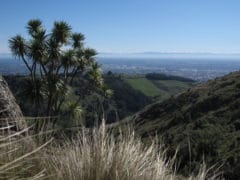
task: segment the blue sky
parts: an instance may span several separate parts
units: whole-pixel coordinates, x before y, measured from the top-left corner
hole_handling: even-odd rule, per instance
[[[9,52],[7,40],[16,34],[21,34],[26,37],[25,26],[28,20],[33,18],[37,18],[41,19],[46,27],[50,29],[54,20],[63,20],[68,22],[72,27],[74,31],[85,33],[87,46],[95,48],[99,52],[123,53],[144,52],[201,52],[224,53],[240,53],[240,0],[0,0],[0,53],[5,53]]]

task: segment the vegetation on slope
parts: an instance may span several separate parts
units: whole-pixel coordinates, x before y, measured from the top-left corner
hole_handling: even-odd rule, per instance
[[[77,179],[89,180],[122,179],[130,180],[147,179],[153,179],[157,180],[164,179],[180,179],[175,174],[173,166],[174,159],[170,160],[166,158],[165,152],[156,141],[151,141],[150,145],[144,144],[139,137],[136,137],[135,133],[129,129],[126,131],[119,130],[117,138],[112,132],[107,130],[104,122],[99,128],[87,129],[77,129],[79,134],[72,139],[63,139],[59,137],[66,137],[66,134],[58,133],[58,139],[52,143],[52,136],[57,132],[56,129],[50,134],[43,131],[37,131],[40,133],[35,135],[33,130],[37,124],[34,122],[32,127],[25,127],[25,129],[16,129],[12,133],[12,126],[1,123],[0,128],[0,179],[68,179],[72,180]],[[17,127],[23,122],[21,113],[16,113],[13,117],[11,112],[20,112],[12,96],[6,96],[5,90],[1,88],[0,97],[0,104],[8,100],[8,105],[12,108],[10,114],[0,114],[1,121],[8,119],[15,123]],[[189,179],[203,180],[210,176],[204,165],[196,176],[190,176]],[[1,112],[8,110],[1,106]],[[6,82],[3,88],[7,88]],[[41,120],[41,117],[36,120]],[[216,178],[213,175],[212,179]]]
[[[192,83],[175,80],[149,80],[143,77],[144,75],[140,76],[142,77],[120,75],[110,73],[112,74],[104,74],[103,79],[106,86],[112,91],[112,95],[107,99],[99,95],[98,97],[89,95],[84,96],[85,92],[84,88],[87,89],[87,84],[83,84],[79,77],[74,78],[72,85],[68,87],[68,98],[70,101],[74,101],[80,97],[81,97],[81,101],[79,105],[85,113],[84,113],[87,118],[88,124],[90,125],[94,124],[91,116],[89,116],[95,112],[89,111],[91,105],[98,103],[89,100],[99,98],[104,100],[104,109],[107,113],[105,118],[107,123],[114,122],[124,118],[135,113],[143,108],[147,105],[157,100],[165,99],[186,89],[193,85]],[[21,86],[25,83],[23,83],[25,76],[18,76],[8,75],[10,76],[5,76],[5,78],[18,101],[19,104],[25,115],[30,116],[34,116],[34,110],[31,103],[28,103],[25,98],[21,95]]]
[[[140,77],[136,78],[126,78],[125,81],[131,85],[134,89],[138,90],[143,93],[147,96],[152,97],[154,97],[160,94],[161,93],[159,89],[150,81],[149,81],[144,77]]]
[[[155,73],[151,74],[150,72],[150,74],[134,76],[124,76],[124,80],[133,88],[141,92],[146,96],[147,96],[151,98],[155,101],[157,100],[161,101],[166,99],[189,88],[193,86],[194,82],[193,80],[181,77],[175,76],[169,76],[162,74]]]
[[[167,147],[169,147],[169,155],[174,154],[175,150],[179,147],[178,159],[179,165],[179,171],[183,174],[189,174],[189,168],[192,172],[196,167],[197,169],[202,161],[203,157],[208,165],[223,164],[222,169],[226,178],[229,179],[238,179],[240,176],[240,150],[240,95],[240,72],[235,72],[221,78],[207,82],[207,83],[198,85],[179,95],[171,98],[167,100],[150,105],[132,117],[128,118],[124,122],[133,123],[134,130],[147,141],[148,137],[154,136],[157,134],[163,139]]]
[[[177,76],[164,74],[162,73],[150,73],[146,75],[146,78],[150,80],[172,80],[184,82],[192,82],[193,84],[194,80],[188,78]]]
[[[121,134],[116,139],[111,132],[107,131],[104,123],[100,128],[88,129],[84,129],[80,131],[76,138],[72,140],[65,140],[60,143],[51,139],[45,143],[42,143],[33,148],[24,143],[25,138],[33,138],[28,136],[24,138],[23,132],[17,132],[10,136],[5,131],[5,135],[0,137],[1,144],[0,149],[0,179],[37,179],[82,180],[156,180],[171,180],[184,179],[195,180],[216,179],[216,173],[211,176],[203,164],[196,176],[190,176],[189,178],[179,177],[174,173],[174,159],[167,161],[165,152],[154,140],[150,146],[143,144],[140,138],[136,137],[134,133],[130,131]],[[2,134],[4,130],[1,128],[0,133]],[[40,134],[36,137],[41,138]]]
[[[103,75],[104,82],[112,92],[110,97],[106,98],[97,93],[85,95],[86,83],[84,86],[80,78],[74,78],[72,85],[68,87],[69,91],[68,92],[68,96],[69,100],[75,101],[77,99],[82,98],[78,105],[81,106],[81,119],[84,119],[86,116],[88,126],[92,126],[94,123],[92,119],[95,112],[92,111],[92,107],[99,105],[99,101],[103,100],[104,105],[104,109],[106,116],[105,118],[107,123],[114,122],[133,114],[152,102],[151,98],[136,90],[132,88],[129,84],[122,80],[122,76],[111,74],[113,75]],[[9,86],[17,100],[25,116],[34,116],[34,110],[32,106],[21,94],[21,86],[23,83],[24,76],[7,75],[9,76],[4,76],[9,85]],[[72,122],[68,120],[69,123]]]
[[[105,83],[113,92],[113,94],[111,98],[111,103],[115,106],[119,116],[119,119],[122,119],[138,111],[144,107],[152,102],[152,99],[141,92],[133,88],[127,83],[124,81],[121,75],[109,74],[111,75],[104,75],[104,79]]]

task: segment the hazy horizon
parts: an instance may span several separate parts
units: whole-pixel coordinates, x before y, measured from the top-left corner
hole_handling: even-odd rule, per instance
[[[157,59],[161,60],[168,59],[168,60],[175,59],[196,60],[236,60],[240,61],[240,54],[227,54],[221,53],[223,54],[217,53],[191,53],[167,52],[169,53],[163,52],[148,52],[128,53],[115,53],[99,52],[97,56],[95,57],[100,58],[109,58],[118,59],[124,58],[133,59],[137,58],[141,59],[145,59],[149,58],[150,60],[153,59]],[[10,53],[0,53],[0,60],[6,58],[14,58],[14,56]]]

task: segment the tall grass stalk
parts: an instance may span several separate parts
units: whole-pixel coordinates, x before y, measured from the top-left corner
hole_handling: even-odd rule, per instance
[[[51,140],[41,145],[29,146],[29,139],[34,139],[33,136],[25,135],[19,132],[6,136],[0,136],[0,179],[9,179],[13,180],[22,179],[30,179],[32,180],[39,179],[78,180],[166,180],[185,179],[194,180],[217,179],[216,176],[209,177],[209,171],[204,164],[197,175],[186,178],[181,178],[175,174],[174,165],[175,159],[167,160],[165,152],[155,140],[149,145],[144,145],[139,137],[136,136],[133,131],[128,131],[120,132],[117,136],[106,128],[104,122],[99,128],[87,129],[81,130],[77,136],[72,140],[61,141],[60,144],[56,142],[50,145]]]
[[[94,128],[91,132],[85,129],[77,137],[73,142],[69,142],[52,150],[53,154],[46,156],[46,163],[50,174],[54,171],[54,178],[61,180],[69,179],[74,180],[148,180],[161,180],[174,179],[175,176],[172,170],[172,164],[166,160],[165,151],[159,151],[158,145],[154,142],[149,146],[144,146],[140,139],[136,137],[134,133],[128,133],[124,134],[122,133],[116,138],[111,133],[107,132],[105,124],[101,124],[100,128]]]
[[[33,141],[32,141],[30,136],[25,133],[29,129],[24,129],[24,130],[17,132],[8,133],[0,136],[0,179],[9,179],[13,180],[24,179],[38,179],[44,176],[43,172],[44,168],[43,169],[42,163],[39,158],[39,153],[51,140],[41,145],[37,146],[33,145]],[[4,134],[2,130],[0,134]]]

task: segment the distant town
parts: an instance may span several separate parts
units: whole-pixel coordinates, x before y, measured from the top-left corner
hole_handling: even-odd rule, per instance
[[[175,75],[193,79],[197,81],[202,82],[221,76],[225,75],[231,72],[240,70],[240,60],[236,59],[220,59],[222,60],[214,59],[207,60],[205,59],[183,59],[161,58],[103,58],[99,58],[98,62],[99,61],[102,66],[104,71],[111,71],[116,73],[131,74],[143,74],[155,72],[158,73],[163,73],[171,75]]]
[[[132,55],[121,57],[123,56],[103,56],[97,57],[97,61],[101,64],[102,69],[105,73],[109,71],[120,74],[143,74],[155,72],[156,73],[163,73],[171,75],[175,75],[193,79],[197,81],[202,82],[227,74],[231,72],[240,70],[240,58],[234,57],[235,58],[229,57],[231,58],[220,56],[222,57],[209,57],[205,56],[201,57],[191,57],[180,55],[175,57],[171,56],[159,57],[153,55],[151,56],[145,56],[145,54],[135,56],[130,56]],[[13,74],[26,74],[27,72],[25,67],[23,63],[17,59],[7,56],[0,56],[0,74],[6,75]]]

